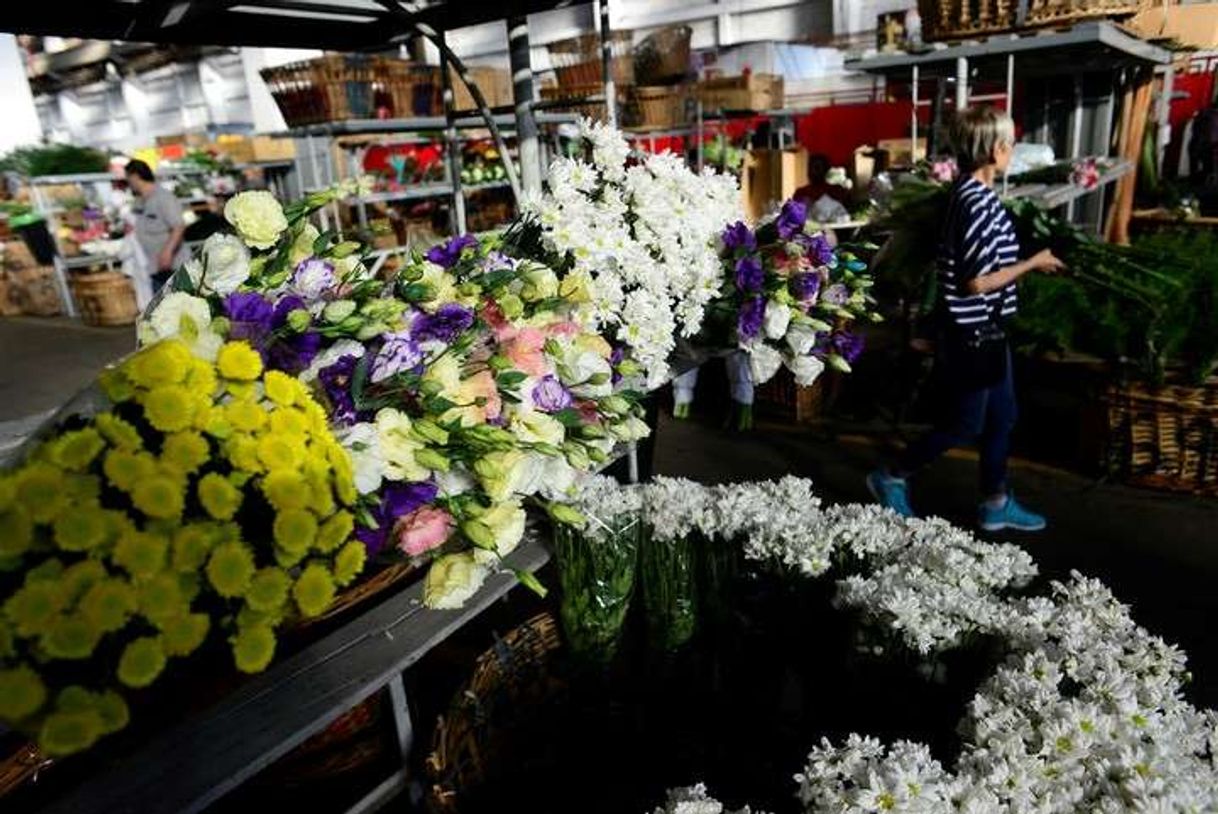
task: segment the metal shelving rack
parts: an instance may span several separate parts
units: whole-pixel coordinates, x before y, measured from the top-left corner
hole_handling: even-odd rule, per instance
[[[453,183],[453,172],[460,173],[459,156],[463,145],[472,140],[468,133],[486,128],[486,120],[475,115],[453,118],[451,130],[445,128],[445,117],[421,117],[402,119],[361,119],[291,128],[286,134],[298,139],[296,170],[306,192],[330,186],[340,179],[333,158],[335,145],[343,147],[348,164],[344,177],[353,177],[360,174],[356,149],[341,144],[341,137],[355,135],[383,135],[386,143],[394,143],[404,137],[433,133],[438,137],[409,139],[408,143],[443,142],[448,157],[443,180],[420,183],[397,190],[377,192],[347,199],[346,203],[356,206],[360,227],[367,227],[367,205],[376,203],[446,197],[451,198],[454,217],[453,231],[458,234],[465,233],[464,196],[469,193],[493,189],[511,188],[508,180],[469,184],[461,182]],[[546,127],[553,133],[556,126],[576,123],[576,114],[535,112],[533,116],[537,124]],[[546,143],[543,138],[539,144],[537,173],[544,178],[549,154]],[[509,133],[516,131],[515,116],[502,114],[494,116],[495,123]],[[335,225],[341,223],[335,203],[331,214],[322,211],[323,228],[331,228],[331,216]],[[452,159],[455,155],[459,161],[454,165]]]
[[[35,210],[44,217],[55,248],[55,256],[53,262],[56,288],[68,317],[77,317],[77,309],[68,282],[68,270],[101,265],[115,266],[117,259],[108,255],[80,255],[69,257],[62,253],[57,235],[59,223],[57,217],[63,211],[61,207],[52,203],[46,194],[45,187],[69,184],[81,187],[107,185],[116,180],[116,176],[108,172],[37,176],[27,179]],[[266,172],[268,184],[279,195],[287,195],[296,163],[288,161],[250,162],[232,165],[234,170],[261,169]],[[185,167],[168,167],[157,170],[158,181],[206,175],[213,171],[208,169]],[[209,200],[211,196],[178,197],[182,204],[200,203]]]

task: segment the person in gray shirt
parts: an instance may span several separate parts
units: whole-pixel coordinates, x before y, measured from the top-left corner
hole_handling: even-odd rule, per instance
[[[184,225],[181,206],[173,192],[160,186],[148,164],[140,160],[132,160],[125,166],[125,174],[130,187],[137,197],[133,210],[136,237],[153,272],[151,278],[154,293],[167,281],[174,271],[188,259],[183,247]]]

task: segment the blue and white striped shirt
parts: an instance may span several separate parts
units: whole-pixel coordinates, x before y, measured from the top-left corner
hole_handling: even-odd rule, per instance
[[[1014,226],[1000,199],[992,189],[971,176],[965,176],[954,184],[941,237],[937,265],[938,279],[947,311],[956,325],[976,330],[987,322],[997,323],[1015,314],[1017,309],[1016,288],[1013,283],[985,294],[969,294],[966,287],[968,281],[1013,264],[1018,260],[1019,248]]]

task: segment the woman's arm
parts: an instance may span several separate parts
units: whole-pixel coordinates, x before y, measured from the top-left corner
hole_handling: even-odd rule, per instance
[[[974,277],[964,284],[965,291],[971,295],[985,294],[1002,288],[1014,282],[1027,273],[1033,271],[1043,271],[1047,273],[1054,273],[1064,268],[1064,263],[1053,255],[1049,249],[1044,249],[1031,257],[1001,268],[991,273]]]

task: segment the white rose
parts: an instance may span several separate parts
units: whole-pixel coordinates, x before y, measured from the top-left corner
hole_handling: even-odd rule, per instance
[[[195,275],[188,264],[192,279],[201,291],[209,291],[222,295],[234,292],[250,276],[250,255],[248,250],[239,238],[229,234],[214,233],[206,239],[202,248],[203,263],[200,272],[201,279],[195,279]]]
[[[137,331],[138,341],[143,345],[170,338],[181,338],[190,348],[193,354],[208,361],[214,361],[223,342],[223,338],[212,329],[212,318],[210,308],[206,300],[183,292],[171,292],[164,296],[150,316],[139,324]]]
[[[375,423],[377,430],[379,450],[384,464],[384,477],[389,480],[412,481],[410,482],[426,480],[431,472],[416,462],[414,455],[416,451],[423,449],[425,445],[417,441],[411,433],[411,420],[407,415],[393,408],[383,408],[376,414]]]
[[[267,249],[275,244],[280,234],[289,227],[281,205],[270,192],[263,190],[254,190],[240,193],[229,200],[224,209],[225,218],[236,230],[239,236],[248,246],[258,249]]]
[[[434,474],[439,494],[446,497],[452,497],[470,492],[475,489],[477,483],[473,476],[466,470],[456,467],[452,467],[447,472],[439,471]]]
[[[526,513],[517,500],[498,504],[484,512],[479,519],[491,529],[495,542],[495,552],[484,550],[476,551],[475,556],[482,561],[493,562],[496,558],[496,552],[499,557],[505,556],[515,549],[523,537],[526,523]]]
[[[557,457],[545,457],[542,467],[543,480],[540,492],[541,496],[548,500],[556,500],[569,498],[577,479],[580,475],[579,471],[570,465],[562,455]]]
[[[787,331],[791,318],[791,311],[789,307],[774,300],[769,300],[766,305],[763,324],[765,334],[768,338],[776,340],[783,338]]]
[[[514,416],[509,426],[510,431],[519,439],[527,443],[543,443],[556,446],[561,445],[565,437],[565,428],[561,422],[550,416],[537,411],[530,411],[520,413]]]
[[[354,475],[355,486],[361,494],[368,494],[378,490],[385,475],[385,466],[381,451],[377,426],[372,423],[357,423],[342,433],[339,440],[350,456]]]
[[[809,325],[795,323],[788,328],[786,335],[786,342],[795,355],[802,356],[809,354],[815,345],[817,334]]]
[[[811,386],[824,370],[826,364],[820,359],[813,356],[802,356],[798,355],[787,360],[786,365],[793,375],[796,384],[802,386]]]
[[[778,351],[764,343],[758,343],[748,349],[751,374],[755,386],[763,384],[775,375],[782,363],[782,356]]]
[[[467,600],[475,594],[485,581],[490,572],[488,566],[478,561],[473,552],[468,551],[455,554],[444,555],[434,560],[427,572],[424,585],[424,603],[426,607],[437,609],[456,609],[462,607]]]

